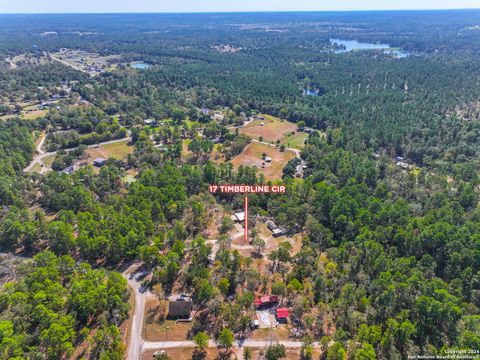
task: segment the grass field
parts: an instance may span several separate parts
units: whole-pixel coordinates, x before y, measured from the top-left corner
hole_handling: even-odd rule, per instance
[[[239,167],[241,165],[253,167],[256,166],[259,172],[263,173],[267,180],[274,180],[281,179],[283,169],[290,159],[296,158],[294,153],[287,151],[281,152],[275,147],[259,143],[251,143],[245,148],[243,152],[231,161],[235,168]],[[273,159],[271,163],[266,163],[262,158],[262,153]]]
[[[245,126],[239,129],[240,134],[245,134],[253,138],[258,140],[260,136],[263,137],[263,141],[269,142],[274,141],[281,140],[286,137],[289,133],[296,132],[297,128],[296,124],[271,116],[267,115],[263,115],[265,120],[255,120],[249,123]],[[261,124],[265,124],[262,126]]]
[[[45,165],[46,167],[51,168],[52,164],[56,157],[56,155],[54,154],[52,155],[46,156],[42,161]]]
[[[31,168],[31,172],[33,172],[40,173],[42,169],[41,165],[38,163],[37,163]]]
[[[165,313],[166,305],[164,302],[161,306],[157,298],[153,299],[148,299],[146,303],[145,314],[145,320],[143,328],[143,336],[148,341],[178,341],[187,340],[193,323],[185,322],[177,322],[173,320],[165,320],[161,319],[161,315]]]
[[[123,140],[125,141],[121,141],[104,145],[99,146],[98,148],[89,148],[85,151],[89,156],[89,162],[93,162],[94,159],[99,158],[103,158],[107,159],[111,157],[118,160],[124,160],[128,154],[132,153],[134,149],[133,146],[128,146],[128,140]]]
[[[308,135],[307,133],[301,132],[299,133],[294,134],[296,135],[289,135],[285,137],[281,140],[281,143],[290,148],[299,149],[303,149],[305,145],[305,140],[307,139]]]
[[[28,112],[24,112],[21,114],[21,118],[27,120],[33,120],[39,118],[45,117],[47,115],[48,111],[46,110],[36,109],[38,110],[33,110]]]
[[[165,351],[168,356],[172,359],[179,360],[191,360],[193,352],[194,352],[194,348],[174,348],[170,349],[166,349]],[[215,348],[209,348],[205,351],[207,352],[205,360],[210,360],[219,359],[219,350]],[[144,360],[150,360],[154,359],[154,355],[155,351],[150,350],[143,353],[142,358]]]

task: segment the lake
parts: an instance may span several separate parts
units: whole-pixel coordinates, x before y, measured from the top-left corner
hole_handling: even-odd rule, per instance
[[[406,52],[400,49],[391,48],[389,44],[378,44],[361,42],[354,40],[330,39],[330,43],[339,46],[343,46],[345,49],[340,49],[333,51],[336,53],[343,53],[352,51],[365,50],[382,50],[386,54],[390,54],[398,58],[403,58],[411,55],[411,53]]]
[[[132,68],[139,69],[148,69],[151,65],[152,64],[146,63],[132,63],[131,66]]]

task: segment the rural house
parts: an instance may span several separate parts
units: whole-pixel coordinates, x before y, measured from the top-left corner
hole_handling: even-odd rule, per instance
[[[258,299],[254,300],[254,304],[257,309],[263,308],[277,304],[279,301],[279,297],[275,295],[266,295],[261,297]]]
[[[191,301],[170,301],[169,304],[168,309],[168,313],[167,318],[173,320],[186,320],[191,318],[192,308],[193,310],[193,305]]]

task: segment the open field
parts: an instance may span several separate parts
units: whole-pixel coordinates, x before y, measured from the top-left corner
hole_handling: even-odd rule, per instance
[[[288,135],[281,140],[281,143],[285,145],[287,147],[297,149],[303,149],[305,146],[305,140],[308,138],[308,134],[304,132],[298,132],[293,135],[288,134]]]
[[[171,349],[166,349],[165,351],[168,356],[172,359],[179,360],[191,360],[194,349],[192,348],[173,348]],[[207,352],[205,359],[208,360],[213,360],[218,358],[219,352],[216,348],[209,348],[205,351]],[[155,351],[146,351],[142,356],[142,360],[150,360],[154,359],[154,355]]]
[[[269,340],[276,341],[289,340],[289,330],[287,324],[281,324],[274,328],[269,328],[257,329],[251,332],[251,333],[248,337],[249,340]]]
[[[94,159],[99,158],[106,158],[104,159],[113,158],[119,160],[124,160],[128,154],[133,153],[134,147],[128,145],[129,140],[125,140],[117,142],[103,145],[98,146],[100,147],[89,148],[85,151],[89,156],[88,161],[92,163]]]
[[[259,172],[264,174],[265,178],[268,180],[277,180],[282,178],[282,171],[290,159],[296,158],[294,153],[289,151],[282,152],[274,147],[259,143],[251,143],[243,150],[244,151],[230,162],[237,168],[241,165],[251,167],[256,166]],[[273,160],[271,163],[267,163],[261,158],[264,153]]]
[[[146,341],[181,341],[188,340],[188,336],[192,326],[192,324],[187,322],[178,322],[171,320],[165,320],[162,318],[166,312],[166,304],[160,304],[157,298],[153,299],[148,299],[146,303],[145,312],[145,319],[143,331],[143,336]]]
[[[31,172],[33,172],[40,173],[42,170],[42,168],[40,164],[38,163],[37,163],[32,167]]]
[[[36,109],[38,110],[33,110],[26,112],[22,112],[21,117],[22,119],[29,120],[33,120],[39,118],[45,117],[47,115],[48,111],[49,110]]]
[[[297,128],[298,128],[296,124],[271,116],[267,115],[263,115],[264,120],[255,120],[247,124],[247,125],[238,129],[241,134],[245,134],[253,138],[258,140],[260,136],[263,137],[263,141],[269,142],[274,141],[281,140],[289,134],[289,133],[296,132]],[[264,123],[263,127],[261,124]]]
[[[56,157],[56,154],[51,154],[53,155],[46,156],[46,157],[42,159],[42,161],[46,167],[51,168],[52,164]]]

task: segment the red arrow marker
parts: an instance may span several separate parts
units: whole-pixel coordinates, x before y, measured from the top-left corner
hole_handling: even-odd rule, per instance
[[[245,215],[244,224],[244,235],[245,243],[248,243],[248,197],[249,196],[245,195],[244,204],[244,217]]]

